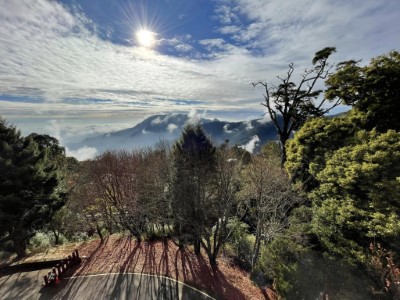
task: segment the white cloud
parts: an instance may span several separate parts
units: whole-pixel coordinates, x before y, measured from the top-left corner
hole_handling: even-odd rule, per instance
[[[251,120],[250,121],[244,122],[246,126],[246,130],[248,130],[248,131],[254,128],[252,125]]]
[[[68,148],[66,148],[66,155],[74,157],[80,161],[82,161],[94,158],[97,154],[98,152],[96,148],[92,147],[85,146],[75,150],[71,150]]]
[[[370,58],[388,51],[397,48],[400,42],[400,37],[395,33],[400,25],[398,14],[400,7],[400,2],[393,0],[382,1],[368,0],[363,1],[361,6],[357,1],[339,1],[323,0],[319,1],[307,0],[301,2],[296,0],[278,1],[252,0],[217,0],[221,8],[215,12],[224,18],[226,11],[233,11],[240,16],[241,23],[234,25],[243,27],[240,33],[232,32],[232,38],[245,42],[250,42],[246,46],[259,48],[266,55],[271,58],[271,54],[287,61],[297,61],[309,63],[309,55],[326,46],[336,46],[339,51],[337,55],[338,59],[361,58]],[[226,23],[221,21],[221,28],[226,27]]]
[[[49,103],[61,103],[64,98],[109,100],[113,104],[106,107],[111,110],[119,109],[124,106],[151,107],[166,106],[158,98],[203,100],[209,106],[220,106],[214,100],[226,101],[229,107],[229,100],[241,98],[246,95],[246,89],[239,88],[243,84],[228,76],[222,76],[206,62],[161,55],[155,51],[129,46],[116,45],[101,39],[82,21],[83,17],[78,13],[72,13],[56,2],[36,1],[3,2],[0,18],[0,93],[17,96],[42,97]],[[174,46],[183,51],[189,50],[191,46],[176,40]],[[215,84],[231,87],[223,93],[218,89],[213,88]],[[66,110],[77,108],[73,105],[62,103]],[[174,102],[165,108],[171,110],[174,106]],[[157,81],[152,79],[157,73]],[[25,11],[24,14],[14,12]]]
[[[25,98],[44,100],[44,102],[24,103],[0,98],[1,112],[4,117],[14,119],[28,116],[39,121],[62,118],[96,120],[96,125],[112,123],[116,119],[123,118],[130,125],[151,114],[175,111],[186,111],[191,107],[200,111],[239,113],[244,110],[261,111],[262,89],[252,88],[250,83],[261,80],[274,81],[277,75],[285,75],[288,62],[294,61],[297,71],[309,66],[313,55],[318,50],[327,46],[337,46],[338,52],[331,59],[336,62],[347,59],[361,59],[367,64],[370,58],[397,48],[400,43],[398,12],[400,8],[399,0],[364,0],[361,5],[356,1],[335,1],[327,0],[315,1],[215,0],[216,6],[215,15],[222,25],[214,31],[224,34],[224,39],[205,39],[196,42],[192,36],[180,36],[169,40],[160,38],[160,42],[188,56],[178,58],[160,54],[157,49],[148,51],[132,46],[118,45],[98,37],[95,24],[77,10],[69,10],[57,1],[35,0],[24,0],[14,1],[0,0],[0,95],[9,95]],[[199,43],[210,52],[194,59],[192,55]],[[180,107],[174,99],[187,99],[190,106]],[[77,103],[66,102],[65,99],[76,99]],[[93,99],[107,102],[91,102],[86,99]],[[49,125],[42,121],[42,129]],[[66,124],[60,130],[65,132]]]
[[[187,44],[179,44],[174,47],[177,51],[182,52],[188,52],[194,49],[193,48],[191,45]]]
[[[158,116],[158,117],[152,120],[151,123],[151,124],[156,125],[160,124],[164,122],[164,120],[160,120],[162,119]]]
[[[171,123],[172,124],[168,124],[167,129],[170,133],[171,133],[179,127],[175,124]]]
[[[205,110],[204,109],[201,113],[196,110],[197,109],[192,108],[188,113],[188,118],[187,123],[191,124],[195,124],[198,123],[203,117],[203,119],[206,118],[207,111]]]
[[[224,24],[230,24],[234,22],[238,21],[238,17],[231,6],[225,5],[221,5],[215,9],[215,12],[220,22]]]
[[[241,29],[241,27],[234,25],[230,25],[226,26],[223,26],[217,29],[217,32],[224,34],[234,34],[238,33]]]
[[[229,130],[228,128],[229,124],[227,124],[223,126],[223,128],[224,132],[228,133],[228,134],[233,132],[233,130]]]
[[[253,152],[255,148],[259,142],[260,140],[258,136],[256,135],[254,135],[252,139],[246,144],[240,147],[251,153],[253,153]]]

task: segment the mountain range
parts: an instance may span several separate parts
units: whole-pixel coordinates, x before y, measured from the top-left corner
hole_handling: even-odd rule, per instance
[[[172,143],[180,137],[182,130],[188,122],[192,122],[199,122],[214,144],[218,145],[228,140],[230,145],[234,145],[241,146],[250,152],[255,152],[259,150],[262,145],[271,140],[276,140],[277,136],[277,132],[272,122],[268,122],[265,118],[239,122],[221,121],[217,119],[213,119],[199,118],[194,121],[192,117],[186,114],[169,114],[165,115],[155,115],[148,118],[133,127],[109,133],[97,135],[69,145],[72,150],[84,147],[95,148],[99,154],[107,150],[128,149],[153,146],[160,141],[164,141]]]

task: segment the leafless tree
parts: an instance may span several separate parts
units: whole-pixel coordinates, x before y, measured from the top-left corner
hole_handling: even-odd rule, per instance
[[[107,152],[99,156],[89,164],[89,178],[87,186],[92,193],[89,197],[96,199],[96,206],[97,212],[104,216],[107,216],[106,220],[112,220],[108,217],[111,217],[122,227],[128,230],[140,241],[147,225],[161,224],[164,225],[168,216],[168,201],[166,196],[166,189],[169,173],[168,149],[160,146],[156,149],[142,149],[129,152],[123,151]]]
[[[317,82],[327,78],[331,71],[332,67],[327,61],[330,55],[337,50],[333,47],[326,47],[316,53],[312,62],[313,67],[304,71],[298,85],[293,82],[294,64],[290,62],[288,71],[284,77],[278,77],[281,83],[277,86],[262,81],[251,83],[255,86],[260,85],[266,89],[264,95],[265,103],[261,103],[267,108],[267,112],[277,130],[281,147],[281,163],[284,164],[286,160],[286,142],[294,131],[299,129],[309,117],[319,117],[330,111],[333,108],[340,104],[340,99],[328,107],[325,107],[326,99],[317,99],[323,90],[316,89]]]
[[[258,259],[262,242],[268,242],[275,238],[287,228],[289,224],[289,213],[301,200],[294,189],[285,171],[275,162],[268,159],[262,156],[254,156],[251,163],[244,169],[242,174],[243,186],[239,194],[241,199],[247,204],[255,222],[255,243],[254,241],[251,265],[254,266]]]
[[[141,153],[135,152],[117,151],[119,152],[107,152],[96,158],[90,166],[90,182],[97,191],[98,197],[106,200],[117,210],[116,218],[119,224],[130,231],[132,235],[141,241],[141,235],[144,229],[145,223],[145,212],[143,209],[143,203],[141,195]]]

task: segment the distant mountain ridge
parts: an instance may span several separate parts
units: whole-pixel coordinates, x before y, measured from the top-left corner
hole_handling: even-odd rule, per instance
[[[148,118],[133,127],[88,138],[80,142],[70,145],[70,149],[77,149],[83,147],[91,147],[96,148],[99,153],[109,150],[128,149],[153,146],[158,142],[162,140],[172,143],[180,137],[182,130],[187,123],[191,121],[191,117],[185,114],[168,114],[166,115],[155,115]],[[256,151],[267,142],[277,138],[277,132],[272,122],[268,122],[264,119],[258,119],[247,121],[237,122],[221,121],[217,119],[210,120],[201,117],[198,121],[214,143],[218,145],[229,139],[230,145],[235,145],[242,146],[251,152]]]

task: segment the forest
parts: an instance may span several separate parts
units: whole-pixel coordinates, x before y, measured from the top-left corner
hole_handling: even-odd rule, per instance
[[[400,299],[400,122],[400,53],[395,51],[373,58],[366,66],[355,60],[330,65],[327,61],[336,48],[325,48],[315,54],[311,67],[296,78],[294,65],[290,63],[287,75],[279,78],[279,86],[257,81],[253,86],[265,88],[263,105],[277,129],[278,140],[265,144],[259,154],[251,154],[229,142],[216,146],[197,123],[187,123],[180,138],[172,145],[161,142],[154,148],[137,149],[105,152],[90,160],[80,162],[65,155],[65,150],[54,137],[34,133],[24,136],[4,119],[0,119],[0,253],[12,252],[21,257],[56,245],[95,238],[101,243],[111,234],[128,234],[139,242],[146,240],[172,240],[180,247],[190,247],[196,255],[204,252],[211,266],[216,266],[221,255],[229,257],[238,265],[249,272],[253,281],[260,285],[270,284],[283,299],[309,299],[322,287],[329,292],[330,299],[357,299],[350,294],[357,293],[365,299]],[[351,106],[350,111],[334,116],[326,116],[330,109],[340,104]],[[324,83],[324,90],[317,90],[320,82]]]

